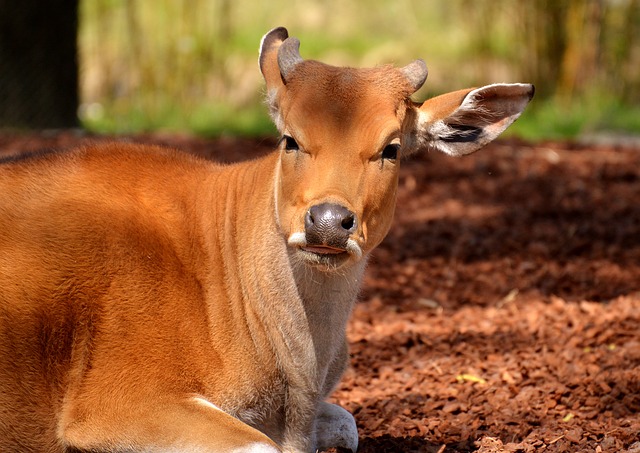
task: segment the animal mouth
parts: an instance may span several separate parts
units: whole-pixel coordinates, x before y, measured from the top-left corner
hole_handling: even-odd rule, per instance
[[[320,255],[336,255],[344,253],[347,253],[347,250],[340,248],[333,247],[324,245],[308,245],[306,246],[300,247],[302,250]]]
[[[308,243],[305,233],[292,233],[287,242],[289,246],[296,248],[301,251],[306,255],[310,257],[315,257],[321,261],[327,260],[342,259],[350,256],[357,260],[361,258],[363,254],[361,247],[355,240],[349,239],[344,247],[324,244],[314,244]]]

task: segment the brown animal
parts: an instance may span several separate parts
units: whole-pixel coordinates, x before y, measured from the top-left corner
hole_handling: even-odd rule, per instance
[[[534,93],[529,84],[499,84],[450,93],[417,105],[409,97],[426,81],[427,68],[420,59],[400,69],[386,66],[369,69],[339,68],[300,58],[298,41],[278,27],[263,37],[259,62],[266,82],[269,110],[282,136],[277,151],[259,160],[223,166],[163,148],[118,143],[6,160],[0,167],[0,452],[309,452],[333,446],[357,449],[357,432],[351,414],[324,401],[339,380],[347,362],[345,326],[360,285],[368,254],[385,236],[392,220],[401,157],[426,147],[454,155],[470,154],[497,136],[518,117]]]

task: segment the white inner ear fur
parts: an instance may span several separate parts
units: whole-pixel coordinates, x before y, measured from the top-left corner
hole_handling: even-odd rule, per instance
[[[429,115],[421,111],[418,118],[419,124],[424,125],[425,132],[427,136],[426,139],[425,144],[427,148],[432,148],[451,156],[458,157],[469,153],[461,149],[460,143],[448,143],[445,139],[455,136],[456,132],[442,120],[429,123]]]
[[[421,131],[418,135],[418,147],[421,148],[433,149],[454,157],[460,157],[474,152],[479,148],[478,141],[460,142],[447,141],[447,139],[464,134],[459,131],[457,131],[452,128],[442,120],[434,121],[430,120],[431,115],[429,113],[420,111],[418,114],[418,123]]]
[[[418,126],[423,136],[420,142],[428,148],[434,148],[448,155],[456,157],[471,154],[494,139],[518,118],[530,100],[531,85],[518,83],[512,84],[493,84],[472,90],[467,94],[458,108],[447,117],[435,120],[430,112],[418,110]],[[455,123],[469,127],[469,131],[454,129],[449,125]],[[500,90],[499,94],[486,97],[482,94],[493,90]],[[461,121],[457,122],[455,117],[460,117]],[[463,140],[468,135],[468,141]]]

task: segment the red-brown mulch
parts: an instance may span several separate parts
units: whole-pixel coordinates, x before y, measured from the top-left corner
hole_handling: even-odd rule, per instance
[[[353,365],[332,398],[354,414],[360,430],[360,452],[621,452],[640,453],[640,148],[578,146],[566,143],[527,144],[511,140],[499,142],[469,157],[457,159],[433,153],[420,155],[402,163],[396,219],[388,238],[372,255],[362,294],[348,329]],[[228,162],[255,156],[273,146],[274,140],[196,139],[190,137],[147,135],[127,139],[170,145]],[[85,140],[105,139],[65,132],[29,135],[0,134],[0,153],[15,153],[33,149],[73,146]]]

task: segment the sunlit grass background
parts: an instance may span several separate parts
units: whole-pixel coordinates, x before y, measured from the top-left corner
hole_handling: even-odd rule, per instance
[[[585,134],[602,133],[640,134],[640,6],[638,0],[531,0],[519,2],[508,0],[477,1],[467,0],[326,0],[322,1],[190,0],[82,0],[80,14],[81,118],[85,127],[100,132],[121,133],[159,130],[192,132],[207,135],[233,134],[261,135],[274,133],[262,102],[263,86],[257,62],[259,39],[272,27],[283,25],[302,42],[301,55],[336,65],[369,66],[385,63],[406,64],[416,58],[424,58],[430,70],[426,86],[413,96],[418,101],[450,90],[498,82],[532,82],[537,86],[536,100],[509,133],[529,139],[579,137]]]

